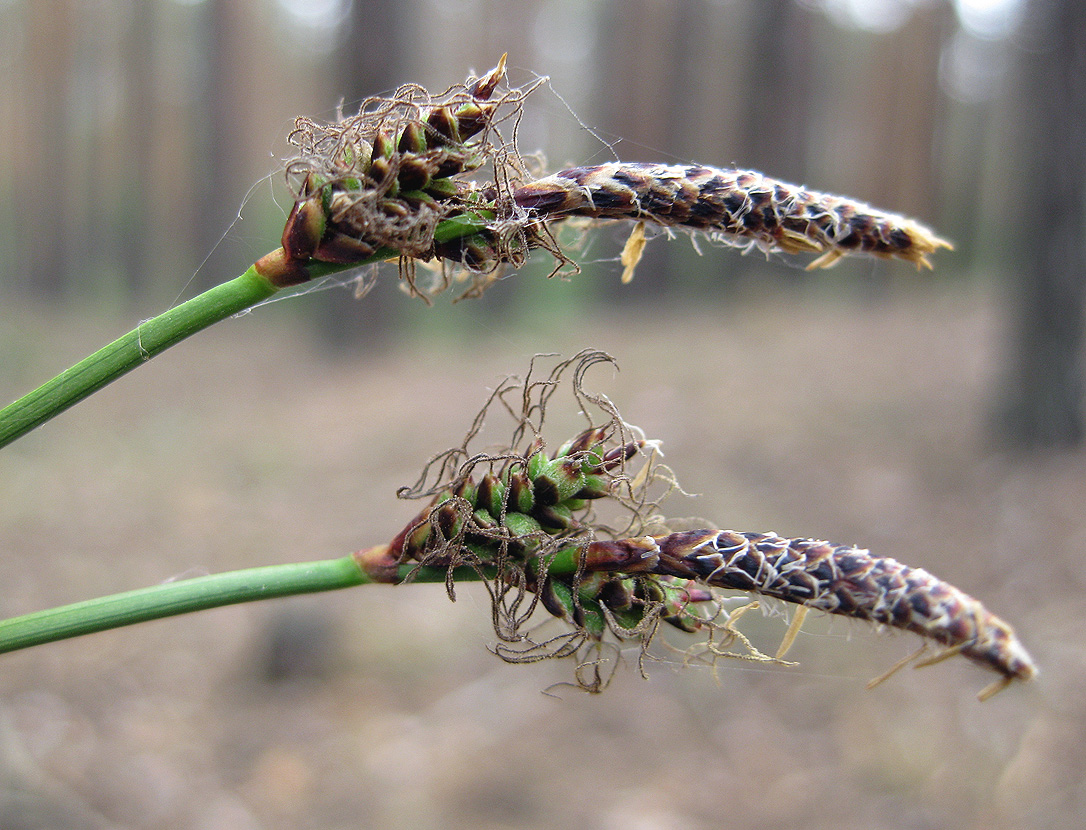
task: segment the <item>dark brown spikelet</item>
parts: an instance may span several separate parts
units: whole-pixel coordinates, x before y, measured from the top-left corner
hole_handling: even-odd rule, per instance
[[[788,539],[772,533],[744,533],[727,530],[704,529],[654,537],[659,553],[647,554],[644,568],[652,572],[694,579],[706,585],[761,594],[838,615],[849,616],[916,633],[1003,675],[1006,680],[1029,680],[1037,673],[1034,663],[1008,624],[991,613],[977,600],[922,569],[909,567],[889,558],[875,557],[867,550],[810,539]]]
[[[827,267],[850,252],[905,260],[930,269],[929,253],[952,246],[918,223],[903,216],[882,212],[861,202],[781,182],[754,171],[696,166],[614,162],[606,164],[568,169],[524,185],[514,193],[518,206],[550,219],[568,216],[646,220],[660,225],[718,234],[733,244],[753,246],[769,251],[820,254],[808,268]]]

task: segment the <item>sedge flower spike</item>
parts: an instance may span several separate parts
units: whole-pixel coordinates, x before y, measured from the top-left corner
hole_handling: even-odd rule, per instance
[[[700,166],[613,162],[602,165],[569,169],[518,188],[514,196],[519,205],[547,217],[580,216],[644,220],[663,226],[717,234],[736,245],[749,245],[768,251],[820,254],[807,268],[828,267],[849,253],[864,253],[883,258],[897,258],[930,268],[929,255],[938,249],[952,246],[918,223],[898,215],[883,212],[857,201],[777,181],[755,171],[722,169]]]
[[[646,558],[654,561],[654,571],[697,580],[711,586],[748,591],[839,615],[849,616],[913,632],[1004,676],[1008,680],[1031,680],[1037,672],[1032,660],[1008,624],[991,613],[977,600],[922,569],[909,567],[891,558],[874,556],[868,550],[811,539],[788,539],[773,533],[750,533],[705,529],[672,534],[654,540],[655,547]]]
[[[925,665],[958,655],[999,676],[980,695],[983,700],[1016,681],[1033,680],[1037,668],[1010,625],[989,611],[981,602],[925,570],[855,547],[818,540],[707,527],[679,530],[658,514],[660,498],[650,499],[649,490],[660,484],[674,490],[674,478],[655,462],[657,446],[623,422],[611,403],[584,395],[574,380],[582,410],[586,401],[603,406],[611,421],[587,429],[549,454],[533,423],[533,438],[523,450],[473,455],[467,445],[439,456],[443,469],[433,486],[402,491],[406,497],[432,496],[432,502],[389,543],[359,553],[359,562],[375,581],[400,582],[405,567],[446,569],[450,594],[455,576],[468,569],[488,580],[500,656],[516,662],[572,654],[581,646],[598,647],[608,639],[639,640],[643,656],[660,623],[708,635],[710,654],[780,662],[795,632],[790,629],[776,659],[760,653],[734,626],[743,609],[724,615],[718,591],[727,590],[783,601],[808,609],[910,632],[939,649],[916,665]],[[552,639],[550,650],[532,639],[531,611],[538,604],[568,624],[569,634]],[[628,519],[618,528],[603,526],[596,517],[599,506],[607,501]],[[746,645],[747,654],[722,653],[714,636]],[[524,382],[525,413],[540,411],[544,403],[531,401],[532,383]],[[540,386],[552,391],[563,366]],[[454,457],[466,459],[455,470],[444,464]],[[601,354],[585,352],[578,368]],[[645,464],[632,474],[640,456]]]
[[[612,487],[588,488],[586,476],[603,473],[605,465],[589,466],[576,458],[565,469],[565,498],[557,495],[543,467],[534,479],[526,472],[531,456],[521,466],[507,467],[500,477],[489,473],[477,484],[465,478],[453,492],[440,496],[383,550],[385,573],[392,578],[400,564],[413,560],[431,567],[502,564],[506,581],[518,562],[526,569],[518,576],[535,593],[549,612],[577,626],[586,637],[599,641],[605,634],[608,615],[635,631],[649,614],[691,633],[711,623],[696,612],[696,603],[712,602],[714,595],[698,588],[737,590],[907,631],[945,648],[929,663],[958,654],[1002,676],[980,694],[985,699],[1013,682],[1033,680],[1037,668],[1009,624],[990,612],[981,602],[926,571],[859,548],[813,539],[707,528],[608,540],[591,538],[591,526],[580,517],[589,499],[606,498]],[[549,558],[571,557],[578,565],[573,573],[548,574]],[[637,441],[612,450],[612,457],[626,462],[645,445]],[[543,466],[553,469],[560,455]]]
[[[627,282],[641,247],[645,223],[703,234],[741,248],[815,255],[808,268],[828,267],[849,254],[904,260],[930,269],[932,253],[952,246],[916,221],[849,199],[778,181],[755,171],[704,166],[618,162],[566,169],[540,178],[517,149],[516,131],[527,97],[537,85],[504,89],[505,55],[493,70],[434,96],[416,85],[403,86],[391,97],[366,100],[358,114],[325,125],[300,117],[290,138],[299,151],[286,168],[297,199],[284,228],[281,250],[267,260],[265,271],[283,283],[304,281],[310,261],[352,265],[382,254],[398,258],[412,289],[414,261],[454,262],[472,274],[488,274],[505,265],[520,266],[534,248],[547,249],[563,265],[574,265],[561,251],[550,226],[573,217],[635,221],[635,244],[623,255]],[[480,293],[490,283],[480,277],[471,293]],[[487,181],[469,178],[485,167]],[[511,124],[509,138],[500,131]]]

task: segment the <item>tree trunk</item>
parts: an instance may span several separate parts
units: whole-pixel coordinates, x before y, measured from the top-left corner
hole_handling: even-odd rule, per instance
[[[405,0],[391,4],[375,0],[352,0],[346,24],[348,29],[334,57],[331,84],[343,97],[344,115],[353,115],[366,97],[388,91],[409,78],[406,53],[410,44],[405,34],[413,5]],[[388,338],[393,328],[392,316],[394,303],[400,299],[394,293],[394,266],[383,265],[384,277],[362,302],[356,301],[348,290],[333,290],[316,297],[316,317],[321,344],[332,354],[348,353],[358,346],[372,346]]]
[[[1015,350],[1000,426],[1006,443],[1028,449],[1067,447],[1078,444],[1083,436],[1083,336],[1086,293],[1086,96],[1086,5],[1077,0],[1035,0],[1030,7],[1026,35],[1032,48],[1023,52],[1023,101],[1020,120],[1028,134],[1022,151],[1028,154],[1021,177],[1006,190],[1020,203],[1019,226],[1026,234],[1020,245],[1024,261],[1017,297]]]

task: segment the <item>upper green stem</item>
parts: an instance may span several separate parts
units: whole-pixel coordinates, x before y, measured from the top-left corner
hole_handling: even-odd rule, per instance
[[[242,275],[218,286],[144,323],[71,367],[38,388],[0,411],[0,447],[5,446],[176,343],[216,322],[250,307],[275,293],[277,288],[251,268]]]
[[[217,286],[139,325],[135,329],[94,353],[0,411],[0,448],[9,444],[163,351],[200,330],[251,307],[266,299],[288,284],[314,279],[369,263],[398,256],[395,250],[383,249],[362,261],[344,264],[318,262],[290,263],[290,273],[277,274],[272,267],[260,267],[271,261],[282,267],[281,250],[268,255],[240,276]],[[435,231],[435,242],[445,242],[479,232],[486,224],[486,218],[468,212],[443,221]]]

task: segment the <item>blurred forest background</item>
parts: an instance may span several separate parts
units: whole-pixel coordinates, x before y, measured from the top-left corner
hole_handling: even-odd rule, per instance
[[[544,153],[549,169],[613,159],[738,165],[916,217],[955,243],[930,273],[865,258],[809,274],[800,262],[656,237],[630,285],[619,285],[623,227],[594,230],[579,253],[583,275],[548,282],[545,256],[492,288],[483,299],[428,309],[398,293],[393,267],[362,302],[338,284],[215,326],[5,450],[0,462],[0,613],[3,617],[197,573],[330,556],[391,537],[415,510],[393,498],[429,455],[456,444],[497,378],[524,371],[533,352],[607,348],[623,368],[604,388],[630,420],[663,440],[668,462],[701,501],[675,507],[734,527],[855,542],[957,582],[1014,624],[1041,666],[1042,680],[980,706],[971,697],[989,678],[958,661],[898,676],[869,694],[862,685],[915,647],[908,637],[877,639],[863,626],[813,621],[797,642],[797,670],[721,666],[718,677],[667,657],[644,683],[628,664],[602,697],[538,692],[570,678],[570,665],[507,667],[491,654],[486,597],[465,586],[454,606],[436,588],[374,589],[227,609],[35,649],[0,659],[0,828],[276,828],[737,827],[1078,828],[1086,811],[1086,733],[1083,548],[1086,542],[1086,453],[1082,448],[1086,106],[1086,3],[1058,0],[0,0],[0,399],[14,399],[121,332],[243,269],[276,245],[290,204],[280,166],[295,115],[328,119],[406,81],[438,91],[508,54],[512,84],[550,77],[527,101],[520,149]],[[770,615],[751,632],[771,652],[784,626]]]
[[[1082,12],[1074,2],[1007,0],[619,0],[522,2],[421,0],[204,0],[5,2],[0,2],[0,115],[7,130],[0,165],[1,288],[7,296],[151,313],[186,291],[209,286],[273,246],[286,201],[277,163],[289,153],[284,138],[295,115],[332,118],[340,103],[349,113],[364,97],[414,80],[436,91],[509,53],[514,84],[545,74],[552,79],[528,107],[521,148],[544,153],[552,168],[613,158],[749,166],[786,180],[849,195],[927,221],[957,245],[954,257],[941,257],[940,273],[1008,283],[1019,305],[1017,364],[1010,370],[1005,414],[1012,439],[1033,444],[1073,444],[1082,436],[1081,384],[1083,161]],[[656,244],[636,285],[621,289],[613,279],[579,279],[576,302],[683,302],[692,296],[722,297],[730,287],[765,274],[764,263],[713,249],[697,260],[688,246]],[[337,350],[347,341],[387,337],[400,313],[385,290],[359,308],[334,295],[310,306],[320,333]],[[892,270],[879,263],[846,264],[830,283],[838,289],[877,291]],[[507,316],[519,302],[506,292],[487,307]],[[780,281],[826,280],[793,268]]]

